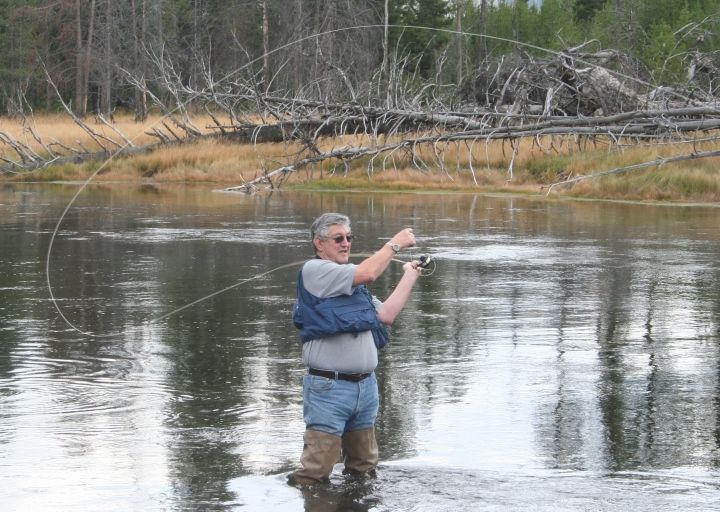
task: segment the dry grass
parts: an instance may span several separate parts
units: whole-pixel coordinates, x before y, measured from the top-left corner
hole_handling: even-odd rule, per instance
[[[636,144],[627,146],[617,146],[601,138],[592,140],[567,137],[547,137],[535,140],[521,140],[516,147],[507,141],[450,143],[424,147],[414,156],[400,151],[372,159],[357,159],[350,168],[333,160],[305,168],[287,177],[286,183],[295,187],[316,188],[413,189],[517,191],[543,193],[549,184],[571,177],[580,176],[674,155],[720,148],[720,142],[677,145]],[[101,167],[98,180],[127,181],[146,179],[164,183],[194,183],[205,182],[236,185],[294,161],[298,146],[281,144],[241,145],[209,139],[194,143],[164,147],[152,152],[131,157],[78,165],[58,165],[18,177],[27,180],[83,180]],[[577,196],[649,200],[720,201],[720,175],[717,158],[694,161],[582,181],[561,193]],[[79,141],[91,150],[96,148],[87,134],[65,115],[42,116],[33,126],[34,131],[45,140],[55,140],[77,147]],[[157,141],[146,133],[149,129],[160,125],[160,116],[155,116],[142,123],[135,123],[130,116],[116,116],[114,126],[139,146]],[[0,130],[39,150],[26,124],[0,119]],[[320,149],[325,151],[344,146],[373,144],[367,137],[350,136],[321,142]],[[118,136],[99,122],[87,120],[94,129],[118,140]],[[193,123],[204,130],[211,122],[210,118],[198,117]]]
[[[203,182],[234,183],[252,179],[259,173],[258,164],[263,155],[269,156],[278,149],[272,145],[262,145],[254,146],[224,143],[209,139],[189,144],[164,147],[151,153],[125,159],[119,159],[109,163],[103,174],[106,178],[116,179],[120,176],[133,176],[137,178],[150,178],[159,182]]]
[[[701,164],[680,166],[675,164],[665,166],[655,170],[645,170],[622,176],[613,176],[603,177],[596,180],[586,180],[577,184],[569,191],[570,196],[587,197],[653,201],[716,202],[720,202],[720,176],[718,170]]]
[[[86,147],[92,150],[99,149],[87,133],[66,114],[47,114],[35,119],[13,120],[5,118],[0,118],[0,131],[9,134],[19,141],[37,150],[42,149],[32,135],[30,128],[44,141],[56,141],[72,147],[77,147],[79,142]],[[137,145],[143,145],[158,141],[157,139],[144,133],[154,126],[160,126],[160,115],[151,116],[145,121],[141,123],[135,122],[131,115],[119,115],[114,118],[113,126]],[[94,131],[119,141],[120,137],[98,119],[88,117],[85,121]],[[198,126],[205,126],[204,122]]]
[[[255,146],[224,143],[209,139],[194,143],[164,146],[152,152],[129,157],[114,158],[104,162],[89,162],[78,165],[68,164],[50,166],[44,169],[18,175],[16,179],[49,181],[62,180],[84,180],[100,168],[101,180],[135,180],[147,178],[165,182],[193,182],[206,181],[234,183],[245,178],[252,179],[259,173],[260,163],[267,159],[277,160],[282,157],[282,145],[259,145]],[[22,122],[0,119],[0,130],[42,154],[43,149],[33,136],[32,131],[46,143],[56,141],[74,148],[84,147],[92,151],[100,149],[90,136],[67,116],[58,114],[45,116],[35,121]],[[156,115],[141,123],[137,123],[128,115],[116,117],[112,126],[139,147],[157,142],[157,138],[146,134],[153,127],[162,128],[162,117]],[[122,143],[122,137],[98,120],[88,118],[84,121],[95,131]],[[192,120],[195,126],[211,133],[206,127],[213,123],[209,117],[200,116]],[[0,156],[17,159],[12,149],[7,147],[0,147]]]

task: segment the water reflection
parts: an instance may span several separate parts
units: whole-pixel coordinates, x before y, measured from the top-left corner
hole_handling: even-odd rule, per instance
[[[0,487],[12,511],[52,502],[74,510],[112,508],[228,510],[264,500],[279,506],[363,510],[400,510],[402,502],[415,510],[457,510],[479,504],[488,509],[527,508],[568,498],[570,510],[600,504],[609,508],[703,510],[716,487],[720,448],[720,402],[718,209],[554,201],[472,195],[278,194],[248,197],[188,188],[90,187],[67,216],[54,246],[50,280],[63,313],[79,330],[108,337],[83,336],[65,324],[48,299],[43,266],[51,231],[74,188],[48,185],[10,186],[0,190],[0,333]],[[437,256],[438,272],[419,281],[415,295],[393,330],[393,341],[382,357],[378,374],[382,397],[378,429],[382,468],[379,480],[362,484],[337,477],[329,489],[305,497],[284,486],[282,475],[296,464],[301,450],[302,420],[300,352],[290,320],[296,268],[283,269],[209,299],[155,324],[147,321],[246,278],[308,256],[307,228],[319,212],[343,211],[352,217],[360,253],[372,250],[406,224],[415,227],[423,251]],[[397,265],[372,287],[384,297],[402,271]],[[509,489],[528,489],[517,497]]]

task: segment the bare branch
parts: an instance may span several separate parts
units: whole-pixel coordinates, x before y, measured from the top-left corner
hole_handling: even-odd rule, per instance
[[[557,186],[568,185],[589,179],[610,175],[629,172],[650,167],[659,167],[666,164],[682,161],[716,157],[720,157],[720,151],[709,151],[705,152],[699,152],[671,157],[658,158],[652,161],[644,162],[612,169],[584,176],[580,176],[551,184],[548,189],[547,196]]]

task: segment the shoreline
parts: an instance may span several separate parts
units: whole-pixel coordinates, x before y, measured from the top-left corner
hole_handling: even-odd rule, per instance
[[[663,205],[720,206],[720,157],[672,161],[683,157],[681,147],[640,143],[619,147],[609,145],[612,141],[596,140],[592,146],[580,148],[572,145],[558,146],[554,152],[544,151],[534,139],[520,139],[517,152],[511,154],[503,141],[494,141],[481,148],[448,147],[442,157],[430,151],[418,151],[411,156],[399,154],[390,159],[364,157],[349,161],[338,159],[296,166],[303,146],[272,143],[245,144],[213,138],[202,138],[179,144],[156,145],[151,152],[130,155],[114,154],[110,157],[80,162],[52,163],[34,170],[6,171],[0,178],[3,183],[132,183],[154,186],[173,183],[185,186],[200,186],[221,189],[239,186],[272,175],[272,190],[392,192],[397,193],[433,193],[508,194],[537,197]],[[44,135],[71,145],[71,139],[89,146],[88,136],[62,116],[47,116],[42,124]],[[137,124],[131,118],[119,116],[116,125],[130,136],[148,138],[146,126]],[[346,136],[342,138],[323,139],[319,151],[330,151],[339,144],[357,145],[357,137]],[[716,138],[694,145],[694,151],[720,152]],[[22,124],[9,123],[17,138],[22,136]],[[286,166],[292,171],[273,174]],[[33,147],[33,151],[42,153],[42,147]],[[266,185],[259,184],[260,193]]]
[[[471,195],[475,194],[492,197],[520,197],[548,201],[604,202],[619,204],[678,207],[695,207],[720,208],[720,202],[714,201],[684,200],[679,199],[653,200],[605,197],[592,197],[559,193],[547,194],[541,190],[534,192],[528,184],[504,187],[500,190],[495,187],[438,187],[426,186],[414,188],[408,187],[401,181],[397,187],[392,187],[392,180],[384,181],[381,187],[374,186],[370,183],[360,187],[355,181],[351,186],[343,187],[334,186],[324,187],[316,182],[304,183],[293,183],[270,189],[260,189],[256,192],[250,193],[239,191],[224,190],[223,186],[235,186],[222,181],[197,181],[157,180],[143,178],[139,179],[113,179],[35,180],[24,180],[0,179],[2,185],[70,185],[82,187],[97,186],[151,186],[159,188],[176,188],[181,187],[209,189],[213,192],[231,195],[260,195],[270,193],[297,192],[314,193],[348,193],[359,194],[364,193],[385,194],[422,195],[440,194],[453,195]],[[333,182],[342,180],[344,178],[333,178]],[[538,189],[548,186],[537,184]]]

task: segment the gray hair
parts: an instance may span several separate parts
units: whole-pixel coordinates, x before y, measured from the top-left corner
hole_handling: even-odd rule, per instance
[[[332,225],[342,225],[350,228],[350,219],[345,215],[338,213],[324,213],[315,220],[310,228],[311,242],[313,242],[316,235],[322,239],[326,239],[328,236],[329,230]]]

